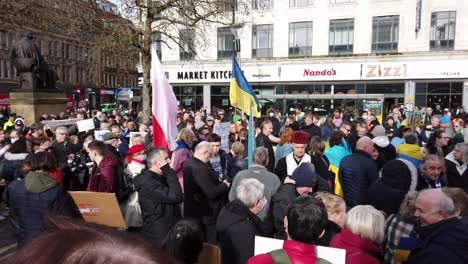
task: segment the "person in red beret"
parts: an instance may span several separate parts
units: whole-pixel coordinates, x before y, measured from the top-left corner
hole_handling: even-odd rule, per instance
[[[127,152],[126,157],[124,161],[125,169],[125,174],[129,175],[133,178],[140,174],[145,167],[146,155],[145,147],[141,144],[138,144],[131,147]],[[137,192],[132,192],[129,197],[121,206],[122,213],[127,226],[132,228],[142,227],[143,223]]]
[[[311,157],[305,152],[306,148],[309,138],[309,134],[304,131],[300,130],[293,133],[292,140],[292,144],[293,152],[287,156],[279,160],[276,167],[275,173],[280,179],[282,182],[287,176],[291,176],[294,170],[301,164],[306,162],[311,163]]]

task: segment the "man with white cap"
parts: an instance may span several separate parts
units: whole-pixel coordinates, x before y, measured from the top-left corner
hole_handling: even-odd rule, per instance
[[[377,162],[379,166],[379,169],[382,168],[385,163],[396,158],[396,151],[395,147],[391,144],[389,139],[386,135],[386,130],[384,126],[380,125],[378,125],[373,129],[371,133],[374,137],[371,141],[375,144],[375,148],[379,151],[379,155],[377,159]]]

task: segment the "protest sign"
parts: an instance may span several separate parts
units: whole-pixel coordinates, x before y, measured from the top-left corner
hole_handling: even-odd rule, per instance
[[[96,140],[103,141],[103,135],[111,131],[105,130],[98,130],[94,132],[95,138]]]
[[[214,127],[213,132],[221,137],[221,149],[225,151],[227,153],[229,153],[229,136],[230,132],[229,131],[230,127],[230,123],[228,122],[224,122],[222,123],[218,123],[214,124]]]
[[[144,145],[146,134],[147,136],[147,132],[130,132],[130,136],[129,147],[131,147],[138,144],[142,144]]]
[[[320,246],[316,246],[317,256],[330,262],[333,264],[345,264],[345,260],[346,250],[342,249]],[[284,241],[282,240],[257,236],[255,236],[255,247],[254,254],[256,255],[260,254],[264,254],[277,249],[282,249]]]
[[[55,128],[61,126],[69,126],[75,124],[79,121],[81,121],[84,119],[78,118],[74,119],[56,120],[48,120],[42,121],[45,127],[51,128]]]
[[[91,130],[95,129],[94,123],[93,119],[87,119],[83,120],[76,122],[78,129],[79,132],[82,132]]]
[[[75,192],[69,192],[69,193],[79,210],[83,218],[87,222],[94,223],[111,227],[126,228],[126,225],[124,220],[119,206],[116,197],[114,193],[88,192],[80,191]]]
[[[425,111],[420,111],[416,112],[406,112],[406,126],[409,127],[413,127],[424,126],[425,120]]]

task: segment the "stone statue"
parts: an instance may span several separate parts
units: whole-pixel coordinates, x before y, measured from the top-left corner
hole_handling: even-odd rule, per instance
[[[32,33],[28,31],[22,39],[18,40],[10,51],[10,63],[15,66],[19,77],[19,88],[23,91],[50,91],[57,90],[55,84],[58,79],[58,76],[52,67],[49,66],[44,60],[39,49],[34,42],[34,37]]]

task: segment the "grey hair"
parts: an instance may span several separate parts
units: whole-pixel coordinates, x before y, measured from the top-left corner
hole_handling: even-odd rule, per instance
[[[203,152],[212,148],[210,143],[209,143],[205,141],[201,142],[195,147],[195,153],[198,153]]]
[[[434,154],[430,154],[432,155],[429,155],[425,157],[420,165],[420,168],[423,168],[429,160],[437,161],[441,164],[442,164],[442,160],[436,155]]]
[[[247,178],[242,180],[236,189],[236,195],[239,200],[245,205],[249,208],[250,208],[254,207],[258,200],[262,198],[264,195],[264,184],[263,184],[256,179],[254,178]]]
[[[407,134],[404,138],[406,143],[409,144],[417,144],[418,142],[418,136],[415,132],[411,132]]]
[[[459,148],[459,149],[462,154],[463,158],[463,162],[464,164],[468,164],[468,143],[459,143],[457,144],[456,144],[455,148]]]
[[[440,199],[433,199],[435,198],[430,199],[431,204],[432,206],[432,210],[430,210],[434,213],[440,210],[445,211],[449,216],[453,216],[456,212],[456,208],[454,204],[453,200],[440,190],[440,197],[436,197]],[[419,193],[418,197],[426,192],[434,190],[432,189],[426,189],[424,190],[419,192]]]
[[[166,151],[164,148],[158,147],[154,147],[147,153],[147,157],[146,161],[148,169],[149,168],[151,168],[153,163],[156,161],[161,159],[162,153]]]
[[[60,126],[55,129],[56,132],[61,131],[62,131],[68,134],[68,128],[64,126]]]
[[[354,207],[348,212],[346,216],[344,225],[353,233],[365,239],[375,243],[380,244],[384,240],[385,232],[385,218],[384,214],[373,207],[369,205],[359,205]]]
[[[440,117],[438,116],[432,116],[431,119],[431,121],[436,119],[440,120]]]
[[[263,165],[265,165],[268,159],[268,149],[264,147],[257,147],[254,151],[252,157],[252,162],[256,164]]]

